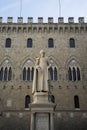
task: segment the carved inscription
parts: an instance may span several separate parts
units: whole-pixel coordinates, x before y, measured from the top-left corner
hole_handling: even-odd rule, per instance
[[[36,130],[49,130],[49,115],[47,114],[36,114]]]

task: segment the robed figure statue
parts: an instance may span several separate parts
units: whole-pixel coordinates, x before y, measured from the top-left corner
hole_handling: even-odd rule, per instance
[[[48,82],[48,68],[49,62],[48,64],[48,59],[45,55],[45,53],[42,49],[40,52],[40,57],[36,58],[36,61],[34,71],[34,76],[33,80],[32,93],[33,94],[36,92],[48,92],[49,91]]]

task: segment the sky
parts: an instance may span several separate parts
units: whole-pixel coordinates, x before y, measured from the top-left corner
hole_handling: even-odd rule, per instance
[[[37,22],[38,17],[43,17],[43,21],[46,22],[48,21],[48,17],[52,17],[54,18],[54,22],[57,22],[59,16],[64,17],[64,21],[67,22],[68,22],[68,17],[74,17],[74,21],[77,22],[78,22],[78,17],[83,17],[85,18],[85,22],[87,22],[87,0],[5,0],[0,0],[0,17],[3,17],[3,22],[6,22],[7,21],[7,17],[13,17],[13,21],[16,22],[17,22],[17,17],[20,17],[20,13],[22,18],[23,16],[23,21],[26,22],[27,22],[27,17],[33,17],[33,21],[36,22]],[[59,1],[60,1],[61,5],[61,14],[60,16],[59,9],[60,5],[59,7]],[[21,3],[22,1],[22,10],[20,7]]]

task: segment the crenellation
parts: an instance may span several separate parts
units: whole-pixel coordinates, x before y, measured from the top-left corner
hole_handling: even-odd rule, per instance
[[[51,23],[49,24],[53,23],[53,17],[48,17],[48,23]]]
[[[84,23],[84,17],[79,17],[78,20],[79,23]]]
[[[68,17],[68,22],[65,22],[63,17],[58,17],[58,22],[54,22],[54,21],[53,17],[48,17],[48,22],[47,23],[53,24],[52,23],[56,24],[54,23],[58,24],[62,24],[69,23],[67,24],[73,23],[71,24],[78,23],[78,24],[81,23],[86,23],[84,19],[84,17],[78,17],[78,22],[74,22],[74,17]],[[33,17],[29,17],[27,18],[27,22],[23,22],[23,17],[18,17],[17,20],[18,21],[14,23],[17,24],[21,24],[19,23],[26,24],[33,24],[34,22],[33,21]],[[38,17],[37,22],[35,23],[42,24],[46,22],[44,22],[43,21],[43,17]],[[7,17],[7,23],[10,24],[8,23],[13,23],[14,25],[13,18],[14,17]],[[0,23],[3,24],[7,24],[3,22],[3,17],[0,17]]]
[[[2,23],[3,17],[0,17],[0,23]]]
[[[19,23],[23,23],[23,17],[18,17],[17,22]]]
[[[59,17],[58,19],[58,23],[64,23],[64,18],[63,17]]]
[[[74,18],[73,17],[69,17],[68,19],[68,23],[74,23]]]
[[[13,17],[8,17],[7,19],[7,23],[13,23]]]
[[[38,23],[43,23],[43,17],[38,17]]]
[[[28,17],[28,23],[33,23],[33,17]]]

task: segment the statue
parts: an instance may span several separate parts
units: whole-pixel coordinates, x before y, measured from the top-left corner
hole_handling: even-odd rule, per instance
[[[48,82],[48,68],[49,62],[48,64],[48,59],[49,58],[45,57],[45,53],[42,49],[40,52],[40,57],[36,58],[36,61],[34,71],[33,85],[32,88],[32,94],[34,94],[36,92],[48,92],[49,91]]]

